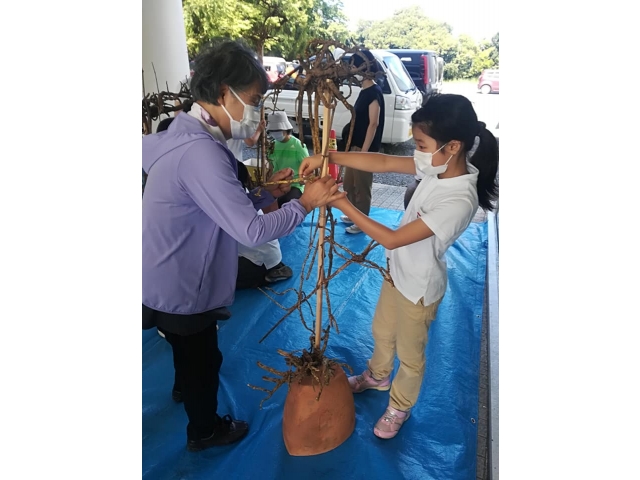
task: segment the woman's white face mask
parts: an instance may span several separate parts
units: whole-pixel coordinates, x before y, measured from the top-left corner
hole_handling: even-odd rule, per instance
[[[260,114],[261,108],[245,104],[237,93],[229,86],[229,89],[232,93],[242,104],[244,106],[242,119],[238,121],[234,119],[227,110],[223,104],[222,107],[230,120],[231,134],[232,138],[237,139],[246,139],[252,137],[257,130],[260,123]]]

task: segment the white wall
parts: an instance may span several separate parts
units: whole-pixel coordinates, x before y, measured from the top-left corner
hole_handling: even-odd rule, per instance
[[[166,90],[168,84],[170,91],[177,92],[180,82],[185,80],[189,75],[189,64],[186,41],[186,37],[181,0],[142,0],[142,68],[144,72],[144,87],[147,93],[158,92],[153,67],[155,67],[159,87],[161,91]]]

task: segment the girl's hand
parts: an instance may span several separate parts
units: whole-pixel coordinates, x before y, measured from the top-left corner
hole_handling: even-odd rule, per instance
[[[303,177],[311,174],[317,169],[322,167],[322,154],[317,154],[312,156],[306,157],[302,162],[299,168],[299,176]]]
[[[344,209],[346,205],[347,207],[352,204],[350,202],[346,196],[346,192],[344,192],[344,196],[340,198],[338,198],[332,201],[328,204],[330,207],[335,208],[339,210],[344,213],[345,213]]]

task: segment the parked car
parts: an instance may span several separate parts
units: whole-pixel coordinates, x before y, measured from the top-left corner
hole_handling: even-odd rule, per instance
[[[275,82],[280,76],[284,75],[287,69],[287,63],[285,59],[280,57],[276,57],[265,56],[263,59],[263,65],[267,73],[270,82]]]
[[[432,93],[442,93],[444,69],[444,60],[435,51],[425,50],[395,49],[390,49],[389,51],[397,55],[400,59],[406,68],[417,87],[424,95],[425,100]]]
[[[479,78],[478,83],[478,90],[484,94],[499,93],[499,69],[487,69],[482,72]]]
[[[385,102],[385,124],[381,143],[387,144],[402,143],[412,138],[411,123],[411,116],[422,104],[422,94],[417,88],[403,64],[395,54],[385,50],[370,50],[386,75],[377,80],[382,89]],[[278,108],[283,109],[294,127],[294,132],[299,135],[299,129],[296,120],[298,91],[293,79],[290,79],[278,96]],[[341,140],[343,127],[351,121],[351,114],[342,103],[338,101],[331,128],[336,132],[337,139]],[[303,123],[303,134],[310,135],[307,96],[304,94],[302,111]],[[361,90],[359,86],[352,86],[350,96],[347,101],[353,106]],[[349,94],[349,86],[345,84],[339,87],[344,96]],[[347,62],[352,54],[348,54],[340,57]],[[305,72],[298,72],[299,76],[303,77]],[[322,116],[322,108],[319,115]]]

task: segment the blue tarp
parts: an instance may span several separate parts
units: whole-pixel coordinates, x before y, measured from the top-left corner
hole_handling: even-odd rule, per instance
[[[256,289],[237,292],[230,321],[219,322],[219,345],[225,359],[220,372],[219,415],[229,414],[249,422],[250,434],[238,444],[192,453],[186,450],[186,415],[182,405],[172,402],[173,369],[171,347],[153,329],[142,333],[143,371],[143,479],[307,479],[429,479],[440,480],[475,479],[480,341],[487,248],[487,225],[473,223],[447,253],[449,276],[448,289],[430,330],[427,351],[427,367],[420,396],[410,418],[393,440],[380,440],[373,433],[373,426],[388,404],[388,392],[367,391],[355,396],[356,429],[350,438],[335,450],[318,456],[290,457],[283,443],[281,426],[283,406],[287,388],[283,387],[259,409],[264,393],[248,388],[247,383],[272,388],[261,379],[265,372],[255,364],[259,361],[280,370],[286,369],[277,349],[290,351],[309,347],[309,334],[302,326],[297,313],[291,316],[261,344],[257,342],[282,315],[282,310]],[[332,332],[327,352],[329,357],[348,363],[358,374],[364,369],[372,351],[371,323],[382,280],[379,272],[353,264],[330,284],[332,309],[340,326],[340,334]],[[291,236],[281,239],[284,261],[294,269],[294,278],[276,285],[278,291],[298,286],[301,264],[307,252],[311,215]],[[335,240],[356,252],[362,252],[370,239],[364,235],[348,235],[338,223]],[[375,219],[395,228],[403,212],[373,208],[370,215]],[[369,256],[378,264],[385,265],[383,247],[377,247]],[[284,307],[296,303],[293,292],[277,298]],[[313,273],[304,290],[310,291],[314,277]]]

